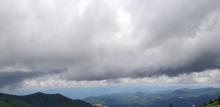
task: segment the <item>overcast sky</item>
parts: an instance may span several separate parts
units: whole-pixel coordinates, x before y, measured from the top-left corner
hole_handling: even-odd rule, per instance
[[[0,0],[0,89],[14,89],[22,87],[30,87],[34,88],[45,87],[62,87],[101,86],[119,84],[216,84],[220,84],[220,0],[122,0]]]

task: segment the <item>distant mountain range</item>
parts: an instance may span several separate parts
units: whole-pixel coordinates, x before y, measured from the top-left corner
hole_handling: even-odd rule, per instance
[[[47,94],[38,92],[38,93],[28,95],[24,96],[9,95],[7,94],[0,93],[0,107],[91,107],[92,105],[88,103],[81,100],[73,100],[62,95],[58,94]]]
[[[168,107],[172,102],[173,107],[192,107],[192,105],[195,105],[200,106],[205,102],[209,101],[211,99],[216,99],[219,95],[220,97],[220,88],[208,88],[194,89],[190,89],[184,88],[186,89],[179,89],[172,91],[166,91],[155,93],[140,92],[123,94],[118,94],[104,95],[92,97],[85,98],[84,100],[90,103],[98,103],[109,106],[110,107]]]
[[[218,102],[217,102],[220,98],[219,99],[220,93],[220,88],[207,88],[195,89],[191,89],[183,88],[185,89],[180,89],[174,90],[151,93],[146,92],[126,93],[96,96],[92,97],[85,98],[83,102],[83,100],[73,100],[60,94],[48,94],[42,93],[40,92],[24,96],[11,95],[7,94],[0,93],[0,107],[92,107],[92,104],[99,104],[104,105],[110,107],[167,107],[171,104],[175,107],[192,107],[192,105],[195,105],[200,107],[206,103],[204,102],[206,102],[210,101],[205,107],[216,107],[211,105],[216,105],[220,103]],[[213,100],[213,99],[217,99],[218,97],[218,100]],[[213,101],[212,103],[211,100]]]

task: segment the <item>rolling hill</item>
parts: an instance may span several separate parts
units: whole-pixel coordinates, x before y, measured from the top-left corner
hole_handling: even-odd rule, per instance
[[[60,94],[48,94],[37,92],[39,93],[29,94],[31,95],[22,96],[10,95],[1,93],[0,96],[0,107],[91,107],[91,104],[88,103],[81,100],[73,100],[64,96]]]

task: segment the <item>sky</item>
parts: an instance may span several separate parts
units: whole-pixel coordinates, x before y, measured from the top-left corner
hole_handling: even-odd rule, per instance
[[[29,90],[34,89],[70,88],[93,87],[91,88],[116,86],[139,85],[170,85],[181,84],[210,85],[215,86],[220,84],[220,1],[218,0],[122,0],[0,0],[0,91],[11,91],[21,89]]]

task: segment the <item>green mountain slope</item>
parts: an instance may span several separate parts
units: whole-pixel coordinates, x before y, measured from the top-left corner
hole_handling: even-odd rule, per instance
[[[0,107],[35,107],[33,106],[32,106],[24,102],[20,101],[18,101],[10,99],[4,98],[0,98]]]
[[[210,99],[209,103],[206,103],[202,106],[205,107],[220,107],[220,96],[218,99],[213,101],[211,100]]]
[[[203,107],[220,107],[220,104],[217,102],[215,102],[211,104],[207,104],[206,106]]]
[[[80,100],[73,100],[64,96],[63,96],[59,94],[48,94],[40,93],[36,93],[34,94],[33,94],[25,96],[19,96],[4,94],[0,94],[0,107],[91,107],[91,104],[88,103]]]

